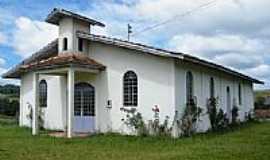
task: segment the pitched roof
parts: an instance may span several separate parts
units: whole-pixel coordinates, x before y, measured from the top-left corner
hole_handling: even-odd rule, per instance
[[[148,46],[143,44],[131,42],[115,38],[111,38],[109,37],[91,34],[79,31],[77,31],[77,36],[81,38],[87,39],[91,41],[98,42],[123,48],[135,50],[155,55],[174,58],[181,59],[185,61],[205,66],[206,67],[221,71],[221,72],[233,75],[240,78],[253,82],[253,83],[264,84],[264,82],[238,72],[218,64],[207,61],[194,56],[178,52],[170,51],[158,48],[156,48],[152,46]]]
[[[170,51],[163,49],[153,47],[138,43],[127,41],[115,38],[113,38],[105,36],[91,34],[80,31],[76,31],[78,32],[76,33],[79,38],[87,39],[91,41],[104,43],[105,44],[112,45],[120,47],[129,49],[134,50],[140,51],[145,53],[154,55],[166,57],[177,58],[182,59],[184,54],[177,53],[172,51]]]
[[[58,53],[58,39],[55,39],[55,40],[48,44],[44,47],[35,53],[33,54],[29,57],[25,59],[17,65],[11,69],[7,72],[2,75],[3,78],[16,78],[20,77],[20,67],[23,65],[31,63],[35,61],[37,61],[48,58],[54,56],[56,56]]]
[[[73,53],[69,52],[71,53],[61,53],[55,56],[44,59],[21,65],[20,69],[23,71],[26,70],[26,71],[39,70],[54,68],[63,67],[71,67],[69,66],[78,67],[82,67],[92,69],[100,70],[104,70],[106,67],[100,63],[90,58],[86,55],[79,53]]]
[[[54,8],[52,12],[48,15],[45,21],[52,24],[59,25],[59,21],[64,17],[69,17],[82,21],[86,22],[92,25],[100,26],[101,27],[105,27],[105,24],[102,23],[93,19],[83,16],[67,10],[56,8]]]
[[[230,74],[243,79],[250,81],[254,83],[262,84],[265,83],[249,76],[243,74],[228,68],[221,65],[217,64],[186,54],[178,52],[175,52],[149,46],[143,44],[131,42],[119,39],[107,37],[105,36],[95,35],[78,31],[76,36],[95,42],[99,42],[105,44],[138,51],[143,52],[147,54],[178,59],[192,63],[202,65],[209,68],[220,71],[224,73]],[[22,66],[26,67],[26,64],[30,64],[36,62],[46,59],[48,60],[49,57],[54,57],[58,55],[58,45],[57,39],[52,42],[45,47],[28,58],[10,70],[1,77],[6,78],[19,78],[22,73]],[[56,58],[57,62],[62,60],[64,58],[62,57]],[[52,60],[50,60],[45,63],[52,63]],[[80,59],[86,58],[88,57],[80,57]],[[26,68],[24,72],[28,71]]]

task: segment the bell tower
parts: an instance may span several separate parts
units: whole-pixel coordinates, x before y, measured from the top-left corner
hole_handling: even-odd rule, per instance
[[[86,40],[78,38],[76,34],[78,31],[88,33],[90,34],[91,28],[91,26],[97,26],[104,27],[106,26],[102,23],[84,16],[62,9],[55,8],[48,16],[46,19],[46,22],[59,26],[58,47],[59,54],[72,53],[88,53],[88,43]]]

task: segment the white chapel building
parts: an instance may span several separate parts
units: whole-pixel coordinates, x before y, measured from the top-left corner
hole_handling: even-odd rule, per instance
[[[245,115],[254,107],[253,84],[263,84],[263,82],[225,67],[184,53],[174,52],[124,40],[91,34],[91,26],[106,27],[103,23],[94,20],[63,9],[54,9],[47,17],[46,22],[57,25],[59,29],[59,37],[26,59],[3,75],[4,78],[15,78],[21,80],[20,101],[20,126],[31,126],[33,134],[37,134],[38,128],[39,110],[43,110],[44,128],[53,130],[66,131],[68,137],[72,137],[76,132],[118,132],[123,133],[127,132],[122,120],[126,115],[121,108],[136,108],[146,122],[153,119],[153,107],[158,105],[160,112],[160,118],[162,122],[167,115],[171,122],[176,112],[182,113],[188,100],[193,98],[206,114],[207,110],[207,100],[211,97],[218,97],[220,107],[229,115],[231,114],[232,106],[237,104],[240,113],[239,118],[244,121]],[[208,117],[205,113],[201,118],[198,129],[203,132],[209,130],[210,124]],[[32,112],[32,118],[29,118],[30,112]]]

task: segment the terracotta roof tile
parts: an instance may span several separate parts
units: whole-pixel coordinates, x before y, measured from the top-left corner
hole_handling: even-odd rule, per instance
[[[104,70],[106,67],[100,63],[92,59],[87,56],[80,53],[60,53],[59,55],[45,59],[22,65],[20,68],[27,71],[32,70],[36,70],[50,68],[61,67],[65,67],[73,65],[74,66],[83,66],[88,68],[100,70]]]

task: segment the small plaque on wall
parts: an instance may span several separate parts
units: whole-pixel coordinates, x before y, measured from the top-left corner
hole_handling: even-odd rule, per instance
[[[107,108],[110,108],[108,109],[112,108],[112,100],[107,100]]]

